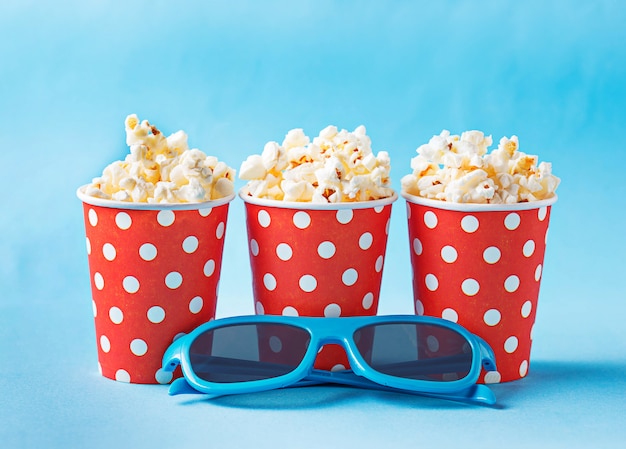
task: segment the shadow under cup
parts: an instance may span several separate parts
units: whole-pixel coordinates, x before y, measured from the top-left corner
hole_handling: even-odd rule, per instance
[[[481,374],[480,381],[486,383],[507,382],[525,377],[529,369],[533,325],[535,320],[552,204],[557,200],[556,196],[547,200],[509,205],[456,204],[422,198],[402,193],[406,201],[411,260],[413,269],[413,288],[416,314],[440,317],[456,322],[482,338],[493,348],[496,358],[497,371]]]
[[[77,194],[83,203],[83,209],[100,373],[105,377],[125,382],[149,384],[171,382],[173,374],[160,370],[164,352],[175,338],[214,318],[215,313],[229,203],[234,197],[200,203],[166,204],[125,203],[88,197],[80,187]],[[179,370],[173,376],[180,376]]]
[[[389,228],[392,204],[397,198],[397,194],[385,199],[363,202],[327,204],[285,202],[255,198],[239,192],[245,204],[249,251],[256,314],[325,317],[375,315],[377,311]],[[317,357],[315,367],[328,370],[350,368],[343,349],[337,345],[325,345]]]

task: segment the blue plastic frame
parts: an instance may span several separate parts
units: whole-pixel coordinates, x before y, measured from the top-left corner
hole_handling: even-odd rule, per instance
[[[193,393],[202,393],[216,396],[257,392],[287,387],[325,383],[334,383],[372,389],[399,391],[465,402],[471,402],[493,405],[496,397],[488,386],[476,384],[482,368],[493,372],[496,368],[494,353],[487,343],[458,324],[440,318],[410,315],[398,315],[330,318],[263,315],[250,315],[213,320],[198,327],[193,331],[175,340],[166,351],[163,358],[163,370],[173,372],[180,364],[184,378],[175,380],[170,387],[170,394]],[[274,378],[235,383],[213,383],[198,377],[191,367],[189,356],[190,346],[197,336],[211,329],[252,323],[288,324],[306,330],[312,338],[301,363],[291,372]],[[365,326],[385,323],[420,323],[440,326],[454,330],[466,339],[472,350],[472,363],[468,375],[461,379],[444,382],[401,378],[381,373],[370,368],[357,349],[353,336],[356,331]],[[327,344],[340,344],[347,354],[351,370],[334,372],[315,369],[314,363],[320,348]]]

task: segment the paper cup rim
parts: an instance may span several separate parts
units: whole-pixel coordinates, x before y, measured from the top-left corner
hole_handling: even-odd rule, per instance
[[[508,204],[489,204],[467,203],[455,203],[419,197],[402,191],[401,196],[408,202],[415,204],[446,210],[468,212],[482,212],[509,211],[530,210],[550,206],[557,201],[559,196],[555,195],[547,199],[520,203]]]
[[[200,202],[178,203],[143,203],[118,201],[94,197],[86,194],[85,190],[89,185],[83,185],[76,190],[76,195],[83,203],[91,205],[117,209],[138,210],[194,210],[217,207],[228,203],[234,199],[235,193],[230,194],[229,196],[214,200]]]
[[[329,203],[323,203],[301,202],[276,200],[256,197],[251,196],[245,193],[245,187],[238,192],[239,197],[246,203],[262,206],[288,209],[309,210],[332,210],[357,209],[361,209],[381,207],[391,204],[397,200],[398,196],[395,190],[392,196],[375,200],[351,202]]]

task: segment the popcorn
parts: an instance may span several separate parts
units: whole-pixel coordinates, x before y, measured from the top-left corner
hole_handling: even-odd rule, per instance
[[[188,149],[187,134],[182,131],[178,131],[166,137],[155,127],[146,120],[140,122],[136,114],[131,114],[125,118],[126,142],[131,149],[124,161],[116,161],[105,168],[101,176],[93,179],[92,183],[86,188],[85,194],[99,198],[127,202],[158,203],[176,203],[199,202],[218,199],[233,194],[235,171],[213,156],[208,156],[199,149]]]
[[[239,178],[249,181],[242,191],[247,195],[260,198],[298,202],[331,203],[365,201],[389,197],[394,194],[390,184],[390,160],[387,151],[381,151],[375,156],[371,148],[371,141],[364,126],[359,126],[352,132],[344,130],[339,131],[336,126],[329,126],[320,131],[319,135],[312,140],[300,129],[292,129],[286,135],[282,145],[272,141],[267,143],[260,155],[256,154],[250,156],[240,165]]]
[[[420,146],[417,150],[418,155],[411,160],[412,173],[401,178],[402,190],[409,194],[426,198],[459,203],[509,204],[541,200],[553,197],[560,182],[559,178],[553,175],[550,163],[542,162],[538,164],[538,156],[528,155],[518,150],[519,146],[518,136],[502,137],[497,148],[490,153],[486,152],[492,143],[491,136],[485,137],[481,131],[467,131],[459,135],[450,135],[449,131],[443,130],[440,135],[432,137],[428,143]]]

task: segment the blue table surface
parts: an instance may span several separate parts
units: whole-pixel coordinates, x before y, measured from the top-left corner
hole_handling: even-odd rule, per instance
[[[392,2],[277,1],[257,2],[235,0],[228,2],[183,1],[175,8],[163,2],[65,2],[35,6],[34,2],[0,3],[0,133],[2,202],[0,232],[0,448],[312,447],[622,447],[626,438],[626,307],[623,158],[623,126],[626,122],[626,46],[626,9],[620,1],[579,3],[563,1],[500,2],[496,1]],[[552,215],[528,376],[524,380],[491,386],[497,397],[496,407],[481,407],[409,395],[327,385],[208,399],[201,396],[168,396],[167,386],[122,384],[99,376],[81,205],[74,190],[99,174],[105,165],[126,155],[122,120],[132,112],[155,123],[167,134],[183,128],[192,144],[238,168],[247,155],[260,152],[267,141],[280,140],[289,129],[301,127],[311,136],[330,123],[349,130],[365,123],[375,151],[390,151],[394,189],[398,189],[417,147],[445,128],[455,133],[477,128],[495,137],[520,135],[520,149],[550,162],[562,181]],[[254,313],[242,201],[230,205],[217,316]],[[403,199],[394,205],[378,313],[412,313],[411,270]]]

